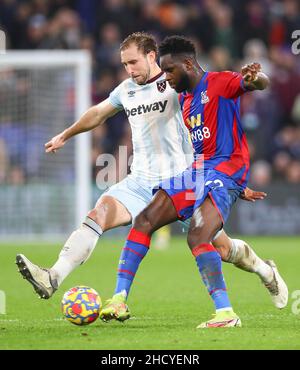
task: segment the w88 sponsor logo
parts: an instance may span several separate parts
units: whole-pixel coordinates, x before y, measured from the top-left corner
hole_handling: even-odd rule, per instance
[[[193,143],[195,142],[202,141],[205,139],[206,139],[210,138],[211,134],[209,128],[205,126],[201,128],[199,128],[191,132],[191,138]]]

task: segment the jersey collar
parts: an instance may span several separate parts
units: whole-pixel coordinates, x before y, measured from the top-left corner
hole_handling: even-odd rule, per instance
[[[164,73],[162,70],[160,73],[152,78],[145,83],[149,84],[155,81],[163,75]]]
[[[207,76],[208,72],[205,72],[202,77],[201,79],[194,89],[191,93],[189,93],[186,91],[183,92],[184,96],[193,96],[201,89],[202,91],[202,86]]]

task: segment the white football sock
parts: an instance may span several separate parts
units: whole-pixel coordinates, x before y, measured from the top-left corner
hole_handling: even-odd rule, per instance
[[[237,267],[245,271],[249,272],[253,272],[257,274],[261,279],[265,283],[269,283],[273,278],[273,271],[269,265],[265,263],[262,259],[258,257],[251,247],[243,241],[238,239],[231,239],[232,243],[232,247],[229,255],[228,262],[233,263]]]
[[[100,226],[91,219],[87,217],[84,223],[77,230],[72,233],[66,242],[60,253],[57,262],[51,267],[50,272],[51,278],[56,279],[59,287],[63,280],[78,266],[82,264],[89,258],[95,247],[100,236],[103,232]]]

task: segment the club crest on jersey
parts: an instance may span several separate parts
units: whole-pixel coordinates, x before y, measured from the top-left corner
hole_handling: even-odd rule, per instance
[[[163,93],[165,91],[166,87],[166,81],[164,80],[162,81],[158,81],[157,84],[157,88],[159,92]]]
[[[207,95],[207,90],[206,90],[202,92],[201,93],[201,104],[205,104],[209,102],[209,97]]]

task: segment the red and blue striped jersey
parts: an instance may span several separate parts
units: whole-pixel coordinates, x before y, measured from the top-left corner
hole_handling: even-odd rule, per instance
[[[204,168],[212,168],[226,174],[232,178],[240,185],[245,187],[247,183],[249,175],[249,155],[247,141],[241,124],[240,115],[240,95],[247,91],[244,85],[242,75],[235,72],[226,71],[222,72],[206,72],[192,93],[184,92],[179,95],[179,99],[185,124],[189,130],[196,157],[198,155],[204,159]]]

